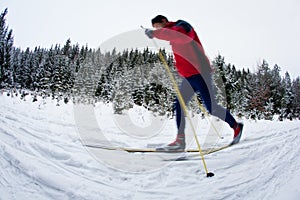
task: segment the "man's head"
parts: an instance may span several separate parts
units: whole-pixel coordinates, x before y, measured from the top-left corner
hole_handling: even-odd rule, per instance
[[[152,19],[152,26],[157,29],[162,28],[164,28],[166,25],[168,21],[168,20],[165,16],[161,15],[157,15],[156,17]]]

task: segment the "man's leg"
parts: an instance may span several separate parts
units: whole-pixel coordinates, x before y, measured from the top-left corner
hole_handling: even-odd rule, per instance
[[[198,96],[198,98],[202,99],[207,109],[212,115],[217,117],[229,124],[229,125],[234,131],[234,135],[233,140],[231,144],[235,144],[238,143],[241,137],[243,128],[243,124],[237,122],[229,111],[223,107],[217,104],[215,97],[215,93],[212,84],[212,79],[211,75],[204,76],[204,77],[200,75],[196,75],[189,78],[188,80],[191,85],[194,89]]]
[[[175,109],[176,121],[177,126],[178,130],[178,134],[184,134],[185,124],[185,115],[181,105],[177,97],[174,104]],[[180,92],[185,103],[187,105],[194,93],[194,91],[189,82],[185,79],[183,79],[183,80],[180,87]]]
[[[184,110],[183,110],[177,97],[174,104],[175,109],[176,121],[177,126],[178,130],[177,135],[175,141],[162,148],[158,148],[158,150],[167,151],[184,151],[185,147],[185,131],[184,133],[185,125],[185,115]],[[183,79],[180,89],[180,92],[185,103],[186,104],[188,103],[192,96],[193,96],[194,92],[192,88],[189,84],[189,82],[185,79]]]
[[[215,97],[215,93],[213,89],[212,84],[211,75],[206,75],[208,76],[203,77],[200,75],[191,76],[188,80],[191,85],[194,89],[198,96],[198,98],[201,98],[206,108],[210,114],[219,118],[229,124],[230,128],[231,126],[233,129],[237,122],[236,121],[229,111],[223,107],[217,104]]]

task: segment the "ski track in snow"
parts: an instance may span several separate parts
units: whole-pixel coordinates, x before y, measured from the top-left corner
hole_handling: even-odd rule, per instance
[[[46,105],[38,105],[42,102],[33,103],[1,95],[0,100],[1,109],[0,117],[0,199],[40,199],[151,199],[267,199],[300,199],[300,190],[298,186],[300,182],[300,125],[299,121],[272,122],[268,121],[245,121],[245,127],[241,142],[237,145],[205,157],[208,169],[216,175],[211,178],[206,178],[201,159],[197,156],[190,160],[177,162],[169,162],[166,166],[166,161],[162,161],[162,167],[154,171],[142,173],[127,173],[110,167],[96,160],[87,149],[82,146],[73,115],[73,106],[70,104],[57,107],[54,102],[48,101]],[[169,135],[173,136],[174,127],[167,135],[156,140],[160,143],[170,141]],[[114,137],[118,137],[116,129],[108,130]],[[166,127],[174,126],[172,119]],[[129,137],[118,136],[122,140]]]

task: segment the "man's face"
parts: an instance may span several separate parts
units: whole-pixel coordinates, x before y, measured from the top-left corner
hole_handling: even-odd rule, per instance
[[[158,29],[164,28],[166,26],[167,22],[167,21],[163,19],[161,23],[155,23],[153,24],[153,28]]]
[[[157,29],[164,28],[164,27],[163,23],[154,23],[153,26],[153,28]]]

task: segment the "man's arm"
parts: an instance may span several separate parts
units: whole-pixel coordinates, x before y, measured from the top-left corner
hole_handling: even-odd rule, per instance
[[[166,28],[158,29],[153,31],[153,37],[163,40],[169,41],[172,43],[180,43],[182,44],[191,42],[194,38],[194,32],[192,31],[191,30],[188,34],[186,31],[183,27],[179,26],[174,26],[170,28]]]

